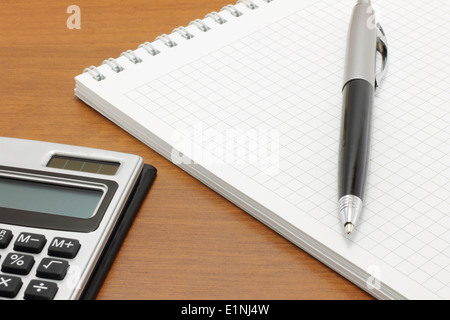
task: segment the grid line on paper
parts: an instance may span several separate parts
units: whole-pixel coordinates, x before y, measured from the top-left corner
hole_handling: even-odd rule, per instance
[[[225,46],[145,85],[126,93],[127,97],[172,128],[181,131],[200,123],[207,129],[248,128],[265,128],[279,131],[280,173],[276,176],[262,175],[258,164],[246,163],[244,158],[236,158],[244,163],[237,167],[245,176],[264,186],[295,206],[314,213],[311,217],[319,221],[333,233],[341,233],[336,208],[336,184],[337,134],[340,122],[340,99],[338,95],[342,69],[344,45],[341,31],[347,27],[347,20],[342,22],[337,12],[348,12],[346,3],[324,1],[287,16],[280,21]],[[399,2],[380,1],[378,5],[382,10],[389,42],[391,66],[382,89],[377,96],[374,113],[372,151],[366,207],[352,245],[361,247],[428,290],[443,298],[450,298],[450,223],[449,216],[450,140],[450,113],[445,105],[448,101],[450,89],[449,83],[440,81],[449,74],[449,34],[443,31],[449,22],[448,4],[442,0],[434,1],[425,13],[421,1],[411,0],[406,7]],[[405,25],[415,25],[414,29],[428,36],[410,43],[409,30]]]

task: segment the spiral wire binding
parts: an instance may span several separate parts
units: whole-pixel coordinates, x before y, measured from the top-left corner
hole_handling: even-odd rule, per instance
[[[172,33],[176,32],[180,34],[181,36],[187,40],[191,39],[195,36],[193,34],[189,32],[186,28],[182,27],[178,27],[173,30]]]
[[[119,64],[116,59],[112,58],[108,58],[110,59],[104,60],[102,64],[107,64],[114,72],[118,73],[124,70],[124,68],[120,65]]]
[[[211,18],[218,24],[223,24],[227,22],[227,20],[226,20],[216,12],[211,12],[204,17],[207,18]]]
[[[171,48],[177,46],[178,44],[171,39],[169,35],[165,34],[159,36],[154,40],[159,40],[163,42],[167,47]]]
[[[146,42],[144,43],[139,45],[138,48],[142,48],[146,50],[150,55],[154,56],[160,53],[160,51],[155,48],[154,47],[150,42]]]
[[[205,24],[202,20],[198,19],[195,20],[189,23],[189,25],[193,25],[197,27],[200,31],[205,32],[209,31],[211,28]]]
[[[128,60],[134,64],[141,63],[143,60],[138,57],[135,53],[135,52],[131,50],[127,50],[126,52],[121,53],[121,56],[124,56],[129,59]]]
[[[252,10],[257,8],[259,7],[250,0],[238,0],[236,4],[242,3],[250,9]]]
[[[97,67],[93,66],[88,67],[90,68],[85,68],[83,72],[86,72],[90,74],[93,78],[94,79],[98,81],[102,81],[102,80],[106,79],[106,77],[98,71]]]
[[[224,7],[220,10],[220,12],[224,11],[228,11],[229,13],[235,17],[239,17],[243,15],[243,13],[238,10],[234,5],[228,5]]]
[[[220,13],[214,12],[208,13],[204,18],[210,18],[219,25],[227,23],[227,20],[221,16],[220,12],[227,12],[237,18],[245,14],[236,7],[237,4],[242,4],[251,10],[257,9],[259,7],[251,0],[238,0],[235,5],[230,5],[225,6],[218,12]],[[96,66],[92,66],[84,69],[83,73],[88,73],[97,81],[101,81],[106,79],[106,76],[101,73]],[[102,65],[108,65],[116,74],[121,72],[126,69],[118,63],[117,59],[111,58],[103,61]],[[168,34],[163,34],[155,38],[155,41],[160,41],[169,48],[175,47],[178,45]],[[188,23],[188,26],[194,26],[203,32],[207,32],[212,29],[202,19],[197,19]],[[135,52],[131,50],[126,51],[121,53],[120,57],[126,57],[131,63],[136,64],[143,62],[143,60],[137,56]],[[137,47],[144,49],[149,55],[154,56],[161,54],[159,50],[155,48],[153,44],[149,42],[145,42]],[[173,30],[171,34],[178,33],[184,40],[189,40],[196,37],[184,27],[179,27]],[[275,0],[260,0],[269,3]]]

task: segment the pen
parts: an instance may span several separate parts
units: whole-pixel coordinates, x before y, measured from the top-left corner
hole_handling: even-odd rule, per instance
[[[354,8],[348,33],[343,86],[343,99],[339,153],[338,178],[338,210],[345,233],[350,234],[354,229],[363,207],[364,195],[369,159],[371,120],[371,116],[375,92],[379,85],[387,66],[387,47],[385,35],[380,25],[375,22],[374,11],[370,0],[358,0]],[[379,53],[382,58],[381,70],[377,73],[377,57]]]

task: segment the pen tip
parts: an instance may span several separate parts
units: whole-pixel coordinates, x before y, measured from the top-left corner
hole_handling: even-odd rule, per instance
[[[345,230],[346,234],[351,234],[354,228],[354,225],[351,223],[347,223],[345,226]]]

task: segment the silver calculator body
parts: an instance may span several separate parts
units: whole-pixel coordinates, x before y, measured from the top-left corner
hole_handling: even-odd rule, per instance
[[[143,161],[139,156],[103,150],[11,138],[0,138],[0,299],[49,299],[62,300],[79,299],[98,261],[139,176],[143,166]]]

